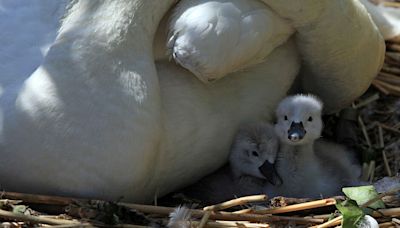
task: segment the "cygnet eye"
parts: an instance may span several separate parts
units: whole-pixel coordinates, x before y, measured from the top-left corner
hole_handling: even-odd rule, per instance
[[[309,123],[310,122],[314,119],[310,116],[309,118],[308,118]]]
[[[260,156],[259,155],[257,151],[252,151],[252,155],[256,157]]]
[[[284,119],[284,120],[288,120],[288,118],[285,114]]]

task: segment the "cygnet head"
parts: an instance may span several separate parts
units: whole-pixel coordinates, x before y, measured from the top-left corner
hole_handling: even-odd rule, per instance
[[[265,179],[274,184],[278,181],[277,178],[279,178],[276,173],[274,165],[279,149],[279,140],[276,135],[273,126],[269,124],[259,124],[250,124],[242,126],[239,130],[232,145],[229,160],[232,171],[236,178],[243,176],[250,176]]]
[[[306,95],[300,94],[298,95],[290,96],[281,101],[278,106],[276,113],[277,121],[275,128],[276,133],[282,142],[291,145],[298,145],[310,143],[320,137],[323,126],[323,123],[321,118],[323,106],[322,102],[316,97],[312,95]]]

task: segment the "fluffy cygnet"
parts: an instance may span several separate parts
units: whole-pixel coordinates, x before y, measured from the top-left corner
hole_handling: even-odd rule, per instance
[[[360,174],[360,167],[355,164],[346,149],[339,145],[319,140],[323,126],[321,116],[323,105],[319,99],[311,95],[296,95],[285,98],[279,105],[276,112],[277,118],[275,129],[281,143],[277,161],[277,171],[283,182],[281,185],[265,185],[265,191],[270,197],[279,195],[291,197],[308,197],[315,198],[335,195],[340,194],[342,186],[355,184]]]
[[[263,187],[267,182],[275,183],[279,182],[274,167],[276,156],[279,149],[279,141],[275,134],[273,126],[269,124],[248,124],[240,128],[233,142],[230,153],[229,160],[229,164],[225,166],[191,186],[184,190],[185,195],[198,199],[205,203],[215,203],[231,199],[237,196],[242,196],[263,193]]]

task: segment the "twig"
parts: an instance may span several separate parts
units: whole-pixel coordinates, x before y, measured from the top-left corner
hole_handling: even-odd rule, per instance
[[[342,221],[343,217],[342,215],[339,216],[322,224],[315,226],[312,227],[314,228],[324,228],[340,225]]]
[[[61,225],[55,225],[53,226],[52,224],[51,228],[80,228],[91,227],[95,227],[94,225],[90,224],[86,223],[88,224],[77,223],[79,224],[75,224]]]
[[[206,211],[201,220],[197,228],[203,228],[206,224],[209,218],[211,213],[210,211]]]
[[[379,225],[379,228],[388,228],[393,226],[393,223],[391,222],[383,222],[385,223],[381,223],[377,224]]]
[[[388,40],[390,42],[396,43],[400,43],[400,36],[395,36],[397,37],[394,37]]]
[[[369,166],[368,174],[368,178],[369,182],[371,182],[372,183],[374,178],[375,172],[376,161],[375,160],[371,160]]]
[[[378,79],[387,79],[389,83],[390,82],[393,82],[395,84],[399,84],[400,82],[400,76],[395,74],[393,74],[389,72],[379,72],[378,75]],[[386,71],[396,71],[396,70],[400,71],[400,69],[396,67],[397,68],[393,67],[390,68],[386,67]]]
[[[385,150],[382,150],[382,155],[385,168],[387,174],[390,178],[392,175],[391,168],[390,168],[386,154]]]
[[[400,92],[398,87],[400,87],[400,86],[395,86],[381,80],[378,79],[380,78],[377,78],[373,80],[373,85],[377,87],[377,89],[379,85],[380,87],[378,88],[383,88],[387,93],[388,94],[392,94],[398,96],[400,95]]]
[[[369,163],[365,162],[364,162],[362,166],[362,175],[361,179],[364,181],[368,181],[369,173],[368,174],[369,170]]]
[[[81,224],[81,223],[73,221],[61,219],[55,219],[39,217],[27,215],[16,213],[11,212],[0,209],[0,217],[6,219],[21,221],[33,223],[37,224],[40,223],[55,225],[72,225]]]
[[[1,194],[1,198],[11,199],[16,200],[22,200],[23,202],[30,203],[38,204],[51,205],[55,205],[66,206],[74,202],[74,201],[85,200],[83,199],[77,199],[65,197],[52,196],[44,195],[39,195],[22,193],[12,192],[2,192]]]
[[[304,218],[314,218],[327,220],[333,215],[329,214],[325,214],[321,215],[317,215],[307,216]]]
[[[383,128],[383,129],[391,131],[395,133],[396,133],[400,134],[400,131],[385,124],[381,123],[378,124]]]
[[[389,91],[379,84],[379,81],[376,79],[375,79],[372,81],[372,85],[376,87],[379,91],[386,95],[389,95],[390,94]]]
[[[379,99],[380,98],[379,93],[375,93],[375,94],[369,97],[364,100],[361,101],[355,105],[354,106],[355,109],[358,109],[364,106],[369,104],[370,103]]]
[[[382,128],[379,124],[378,127],[379,141],[380,148],[384,148],[385,144],[384,145],[383,132]]]
[[[400,8],[400,3],[396,2],[394,2],[384,1],[383,4],[386,8],[387,7]]]
[[[399,44],[391,43],[387,43],[386,45],[387,49],[394,51],[400,52],[400,46]]]
[[[227,221],[217,220],[215,221],[208,221],[207,223],[207,227],[216,228],[220,228],[237,227],[256,228],[269,228],[270,226],[269,224],[263,223],[252,223],[245,221]],[[194,225],[194,227],[198,227],[198,226],[200,222],[198,221],[191,221],[191,225]]]
[[[231,200],[218,204],[210,206],[204,207],[203,210],[212,211],[216,211],[225,209],[230,208],[236,206],[242,205],[254,202],[260,202],[268,200],[266,195],[255,195],[253,196],[247,196],[238,198]]]
[[[400,60],[400,53],[396,52],[391,52],[387,51],[386,54],[387,57],[391,58],[391,59],[396,61],[399,62]]]
[[[244,209],[232,212],[232,213],[237,214],[241,214],[252,213],[253,211],[253,209],[249,208],[245,208],[247,209]]]
[[[293,205],[276,208],[269,209],[263,210],[259,210],[255,211],[255,213],[260,214],[277,214],[291,212],[304,210],[309,209],[322,207],[334,205],[336,204],[336,200],[332,198],[328,198],[328,199],[319,200],[310,202]]]
[[[382,215],[385,216],[400,216],[400,208],[390,208],[388,209],[379,209],[378,211],[374,211],[372,214],[373,217],[382,217]]]
[[[361,117],[359,115],[358,120],[359,124],[362,130],[362,132],[369,148],[371,148],[371,141],[369,137],[364,123]]]
[[[400,225],[400,219],[394,218],[392,218],[392,222],[397,224]]]

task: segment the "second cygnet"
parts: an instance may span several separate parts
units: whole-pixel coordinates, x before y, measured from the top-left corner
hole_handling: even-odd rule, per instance
[[[263,187],[269,182],[274,184],[280,181],[275,172],[274,164],[279,147],[279,141],[274,131],[274,127],[269,124],[259,124],[248,124],[241,127],[236,135],[231,148],[229,159],[229,164],[204,178],[195,184],[185,189],[184,194],[190,197],[201,200],[204,203],[212,204],[228,200],[241,196],[259,194],[263,194]]]
[[[319,140],[323,126],[321,117],[323,106],[322,101],[311,95],[296,95],[285,98],[279,105],[276,112],[277,118],[275,129],[281,143],[277,161],[277,171],[283,182],[281,185],[266,185],[264,189],[270,197],[279,195],[291,197],[307,197],[314,198],[325,197],[340,194],[343,186],[356,184],[360,174],[360,167],[354,162],[346,149],[338,144],[329,143]]]

